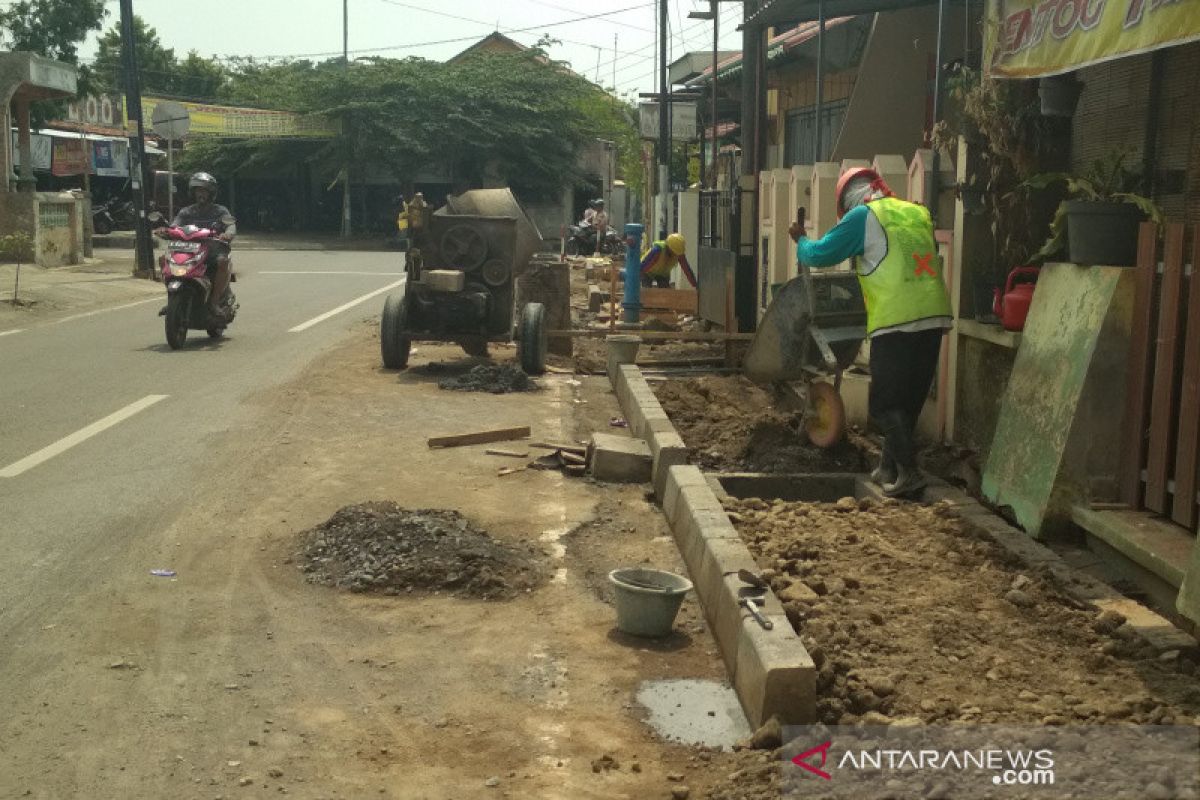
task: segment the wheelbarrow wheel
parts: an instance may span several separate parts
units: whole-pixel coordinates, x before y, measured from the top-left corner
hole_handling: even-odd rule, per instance
[[[385,303],[381,323],[381,353],[384,366],[390,369],[406,369],[411,347],[411,339],[403,333],[407,323],[407,310],[404,295],[396,294],[389,296]]]
[[[845,429],[845,406],[839,393],[831,384],[819,381],[815,381],[808,386],[809,409],[805,421],[805,429],[810,441],[818,447],[825,448],[832,447],[842,439]]]
[[[545,371],[548,342],[545,320],[545,306],[540,303],[529,303],[524,306],[521,312],[517,333],[518,358],[522,369],[528,374],[541,374]]]

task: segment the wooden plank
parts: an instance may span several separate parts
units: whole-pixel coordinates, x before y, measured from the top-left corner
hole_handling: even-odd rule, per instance
[[[1175,400],[1177,391],[1179,342],[1182,317],[1180,312],[1183,272],[1184,226],[1181,222],[1166,225],[1164,248],[1164,268],[1160,291],[1158,332],[1150,412],[1150,428],[1148,448],[1145,507],[1159,513],[1166,513],[1170,469],[1173,464],[1176,420]]]
[[[489,448],[485,450],[485,455],[490,455],[517,458],[527,458],[530,454],[527,452],[522,452],[500,449]]]
[[[429,448],[445,448],[512,440],[526,438],[532,434],[530,426],[511,427],[429,438],[427,444]]]
[[[1120,481],[1121,500],[1134,508],[1141,508],[1141,472],[1146,448],[1145,431],[1152,363],[1151,342],[1153,315],[1153,291],[1157,266],[1157,226],[1151,222],[1141,224],[1139,239],[1136,271],[1135,298],[1131,330],[1125,410],[1122,429],[1123,457]]]
[[[1196,529],[1197,523],[1196,489],[1200,470],[1200,226],[1192,226],[1191,268],[1186,317],[1186,341],[1184,347],[1180,405],[1178,413],[1179,427],[1174,474],[1175,487],[1171,517],[1177,523],[1189,529]]]
[[[635,334],[645,341],[685,341],[708,342],[741,341],[749,341],[754,338],[754,333],[734,333],[694,331],[643,331],[634,329],[625,332]],[[547,333],[550,338],[573,337],[585,337],[600,338],[608,335],[610,331],[606,330],[577,329],[579,330],[553,330]]]
[[[697,291],[689,289],[679,289],[642,287],[640,301],[643,308],[658,309],[664,309],[691,314],[695,314],[697,310]]]

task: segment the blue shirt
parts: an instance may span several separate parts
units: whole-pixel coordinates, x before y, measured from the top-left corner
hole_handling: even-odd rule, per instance
[[[797,244],[797,260],[811,267],[827,267],[836,265],[850,258],[864,254],[866,243],[866,228],[870,212],[866,204],[861,204],[845,214],[839,222],[820,239],[813,241],[802,237]]]

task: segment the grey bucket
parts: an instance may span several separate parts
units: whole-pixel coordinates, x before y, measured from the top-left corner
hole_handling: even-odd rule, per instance
[[[694,586],[687,578],[668,572],[642,568],[626,568],[611,571],[608,575],[610,583],[614,586],[618,629],[625,633],[641,637],[660,638],[669,635],[673,628],[675,618],[685,596]]]

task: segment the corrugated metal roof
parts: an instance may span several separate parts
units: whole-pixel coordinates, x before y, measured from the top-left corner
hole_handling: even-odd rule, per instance
[[[777,61],[805,43],[816,38],[819,30],[819,22],[806,22],[772,37],[767,44],[767,63]],[[725,80],[739,74],[742,68],[742,55],[740,52],[717,63],[717,81]],[[707,84],[711,79],[712,69],[711,64],[701,75],[691,81],[687,85]],[[826,31],[856,18],[852,16],[829,19],[825,22]]]

